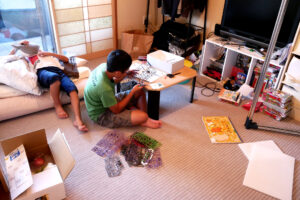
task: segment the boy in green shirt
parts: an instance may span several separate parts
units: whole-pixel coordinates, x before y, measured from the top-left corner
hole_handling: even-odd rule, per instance
[[[92,71],[84,91],[84,98],[88,114],[91,119],[99,124],[99,125],[111,128],[139,125],[151,128],[160,128],[162,124],[161,121],[149,118],[146,111],[147,106],[145,93],[142,89],[144,87],[139,84],[135,85],[131,90],[115,94],[115,83],[120,83],[128,74],[128,70],[132,62],[132,60],[129,54],[122,50],[115,50],[110,53],[107,58],[107,63],[102,64]],[[133,106],[134,106],[138,109],[131,110],[125,109]]]

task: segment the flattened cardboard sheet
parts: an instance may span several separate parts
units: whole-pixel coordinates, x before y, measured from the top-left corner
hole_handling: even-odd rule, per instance
[[[50,148],[56,164],[58,167],[62,178],[63,178],[64,181],[75,165],[75,160],[72,155],[71,152],[71,151],[62,132],[61,132],[59,128],[54,135],[49,143],[49,146]]]
[[[258,145],[254,146],[252,154],[248,166],[243,183],[244,185],[264,193],[279,199],[286,200],[291,200],[292,198],[293,181],[294,173],[295,158],[277,151]]]
[[[249,160],[250,160],[252,152],[253,152],[253,148],[258,145],[263,147],[271,149],[280,153],[282,153],[282,152],[278,146],[271,140],[267,140],[269,141],[262,141],[247,143],[238,144],[240,148],[244,154],[247,158]]]

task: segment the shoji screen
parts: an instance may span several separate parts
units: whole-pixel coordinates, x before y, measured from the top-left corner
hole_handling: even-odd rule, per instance
[[[117,47],[116,40],[116,14],[115,10],[116,10],[115,0],[51,0],[53,16],[53,20],[55,25],[56,41],[58,49],[58,53],[68,53],[72,55],[81,55],[87,58],[91,58],[105,55],[106,53]]]

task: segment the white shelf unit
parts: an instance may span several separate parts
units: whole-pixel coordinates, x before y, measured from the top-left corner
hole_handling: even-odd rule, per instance
[[[220,48],[224,48],[226,52],[221,76],[221,81],[226,79],[230,77],[234,65],[235,67],[237,59],[239,53],[240,54],[250,57],[251,59],[245,83],[250,84],[250,83],[254,68],[258,60],[264,61],[264,58],[254,51],[253,53],[249,48],[243,46],[233,45],[233,43],[223,39],[223,38],[214,35],[210,38],[206,39],[202,58],[201,69],[199,72],[202,75],[208,77],[208,76],[203,73],[211,63],[211,58],[218,56],[218,51],[220,51]],[[284,67],[284,66],[279,64],[276,60],[271,60],[270,63],[271,64],[279,67],[280,69],[275,86],[276,90],[278,88],[280,80]],[[213,81],[218,81],[210,77]]]
[[[292,44],[291,51],[288,56],[288,57],[283,74],[281,78],[279,87],[282,91],[292,95],[293,97],[292,101],[293,103],[293,108],[290,115],[293,118],[298,121],[300,121],[300,91],[296,89],[293,87],[293,83],[291,83],[285,75],[286,72],[288,71],[289,65],[293,57],[296,56],[300,57],[300,23],[299,23],[297,31]]]

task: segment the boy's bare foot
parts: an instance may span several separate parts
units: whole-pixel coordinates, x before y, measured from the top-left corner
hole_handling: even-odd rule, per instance
[[[75,127],[79,130],[83,132],[87,132],[88,130],[88,129],[84,123],[83,122],[79,122],[75,121],[73,123]]]
[[[59,118],[64,119],[69,117],[67,113],[61,106],[57,106],[56,108],[55,106],[56,113]]]
[[[163,123],[159,120],[155,120],[150,118],[148,118],[146,122],[141,124],[143,126],[155,129],[158,128],[160,128],[162,124]]]

